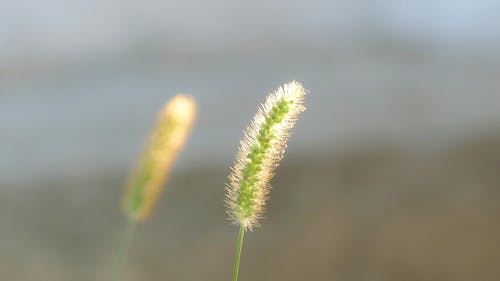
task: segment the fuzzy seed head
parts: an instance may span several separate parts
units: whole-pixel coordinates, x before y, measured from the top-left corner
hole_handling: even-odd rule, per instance
[[[275,170],[283,156],[290,130],[294,125],[299,114],[305,110],[303,103],[305,91],[300,83],[293,81],[279,88],[275,92],[270,94],[260,108],[249,126],[245,131],[229,178],[229,182],[226,186],[226,201],[227,213],[232,220],[242,226],[247,230],[251,230],[258,225],[258,221],[262,216],[264,208],[270,189],[269,183]]]
[[[131,176],[128,182],[123,202],[123,206],[126,213],[130,220],[139,221],[146,219],[154,206],[165,183],[172,165],[177,155],[186,141],[195,119],[196,115],[196,106],[194,101],[191,97],[183,95],[178,95],[171,99],[166,105],[160,114],[155,127],[148,141],[140,159],[139,164],[135,171]]]

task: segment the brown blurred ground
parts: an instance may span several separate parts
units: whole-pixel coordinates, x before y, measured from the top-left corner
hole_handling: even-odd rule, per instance
[[[459,142],[455,145],[435,150],[417,150],[395,143],[380,143],[348,147],[342,150],[322,149],[285,158],[273,182],[273,189],[267,217],[260,228],[246,236],[242,261],[240,280],[319,280],[406,280],[467,280],[500,281],[500,135],[493,134]],[[38,188],[18,186],[0,189],[0,230],[0,272],[1,280],[17,281],[36,280],[107,280],[124,222],[118,208],[126,171],[121,173],[89,176],[79,181],[70,178],[38,183]],[[225,163],[232,159],[220,159],[209,167],[199,167],[173,176],[152,219],[139,228],[126,271],[127,280],[230,280],[237,228],[229,224],[224,213],[223,188],[229,168]]]

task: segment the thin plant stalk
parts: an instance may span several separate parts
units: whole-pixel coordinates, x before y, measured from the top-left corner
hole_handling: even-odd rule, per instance
[[[242,249],[243,241],[245,230],[243,226],[240,226],[237,240],[236,251],[234,264],[232,281],[237,281],[238,277],[240,262]]]
[[[123,234],[120,246],[116,256],[116,260],[114,268],[112,275],[111,281],[118,281],[122,279],[122,275],[128,256],[135,233],[137,223],[131,219],[128,219],[128,222]]]

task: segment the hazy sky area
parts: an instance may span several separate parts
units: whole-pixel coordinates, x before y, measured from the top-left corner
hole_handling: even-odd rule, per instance
[[[61,170],[78,175],[128,167],[135,159],[159,108],[177,92],[191,93],[198,99],[201,116],[188,149],[178,166],[197,164],[213,157],[229,163],[242,132],[266,93],[293,79],[300,80],[311,93],[306,102],[309,109],[300,122],[291,144],[304,149],[334,148],[339,144],[372,140],[366,136],[398,139],[431,146],[455,136],[497,127],[500,116],[500,16],[500,1],[449,0],[419,1],[274,1],[182,0],[170,1],[50,0],[44,1],[0,1],[0,175],[4,182],[28,181],[36,178],[57,176]]]
[[[146,49],[159,44],[167,52],[180,52],[193,51],[197,52],[268,48],[285,44],[289,47],[301,47],[324,48],[331,44],[342,44],[342,41],[369,36],[384,36],[397,40],[405,40],[423,45],[448,47],[455,49],[475,47],[482,48],[491,43],[499,43],[500,35],[500,2],[492,0],[475,1],[471,0],[397,1],[384,0],[374,1],[235,1],[220,0],[210,1],[185,0],[165,1],[86,1],[82,0],[70,1],[33,1],[20,0],[12,1],[2,0],[0,12],[0,65],[14,63],[24,57],[44,61],[73,59],[79,56],[125,52],[136,49]]]

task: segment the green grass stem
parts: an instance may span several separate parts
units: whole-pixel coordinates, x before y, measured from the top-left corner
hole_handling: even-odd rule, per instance
[[[133,219],[128,219],[127,225],[123,233],[122,241],[121,242],[120,247],[117,253],[114,267],[111,278],[111,281],[119,281],[122,279],[122,275],[128,256],[129,251],[134,237],[137,223]]]
[[[240,263],[241,253],[242,249],[243,241],[245,230],[243,225],[241,225],[239,229],[239,231],[237,241],[236,251],[234,265],[232,281],[237,281],[238,277]]]

